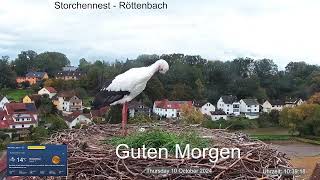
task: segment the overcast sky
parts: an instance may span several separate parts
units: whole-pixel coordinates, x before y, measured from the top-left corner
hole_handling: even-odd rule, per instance
[[[58,51],[66,54],[75,66],[82,57],[91,60],[101,59],[108,60],[134,58],[141,54],[184,53],[194,55],[200,55],[210,60],[231,60],[237,57],[272,58],[282,69],[288,62],[302,60],[314,64],[320,64],[320,9],[320,0],[314,0],[192,0],[165,0],[168,5],[168,10],[120,10],[116,8],[109,10],[55,10],[53,0],[0,0],[0,56],[9,55],[13,60],[20,51],[32,49],[39,53],[45,51]],[[108,0],[79,0],[79,2],[108,2]],[[118,4],[119,0],[112,0],[113,4]],[[149,2],[163,2],[158,0],[149,0]],[[64,2],[76,2],[68,0],[60,0]]]

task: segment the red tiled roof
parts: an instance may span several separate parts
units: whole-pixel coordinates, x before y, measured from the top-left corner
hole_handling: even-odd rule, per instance
[[[156,108],[169,109],[181,109],[181,105],[188,104],[186,105],[192,106],[192,101],[170,101],[166,99],[159,101],[155,101],[155,106]]]
[[[1,127],[5,128],[9,128],[9,125],[26,124],[36,124],[37,122],[37,121],[34,116],[34,115],[36,112],[36,110],[33,103],[26,104],[22,103],[7,103],[5,106],[7,111],[5,112],[6,113],[0,112],[0,119],[3,121]],[[19,116],[24,116],[27,118],[31,118],[31,121],[20,121],[16,122],[14,121],[14,117],[18,117]],[[5,119],[7,120],[2,120]]]
[[[9,115],[10,114],[11,114],[15,112],[20,112],[27,111],[27,108],[25,104],[23,103],[8,103],[5,105]]]
[[[35,103],[7,103],[6,105],[5,103],[6,110],[7,108],[7,113],[10,114],[25,112],[28,113],[36,113],[37,110],[34,104]]]
[[[45,89],[46,89],[51,93],[57,93],[57,91],[52,87],[45,87]]]
[[[30,115],[31,121],[21,121],[15,122],[13,119],[12,115],[6,115],[5,117],[8,125],[12,125],[25,124],[36,124],[37,122],[34,117],[33,114],[29,113],[28,115]],[[25,114],[27,113],[22,113]]]
[[[85,114],[79,111],[77,111],[73,112],[73,113],[69,115],[64,118],[66,121],[71,122],[76,118],[81,115],[82,115],[90,119],[91,118],[90,114]]]
[[[0,111],[0,120],[2,120],[5,115],[7,115],[5,111]]]
[[[7,120],[0,120],[0,129],[5,129],[9,128],[9,124]]]

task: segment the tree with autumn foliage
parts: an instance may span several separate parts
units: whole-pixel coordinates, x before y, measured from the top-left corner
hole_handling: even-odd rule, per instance
[[[187,124],[201,124],[205,118],[201,111],[197,110],[195,107],[187,105],[182,105],[181,109],[181,113],[182,121]]]
[[[302,105],[292,108],[284,108],[280,114],[280,125],[289,128],[290,133],[293,134],[297,132],[301,135],[310,135],[319,136],[320,134],[320,105],[316,104],[302,104]]]
[[[320,104],[320,92],[318,92],[316,93],[309,98],[308,103],[311,104]]]

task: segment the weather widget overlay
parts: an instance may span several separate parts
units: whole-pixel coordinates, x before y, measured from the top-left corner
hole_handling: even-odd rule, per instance
[[[10,144],[7,148],[7,175],[10,176],[67,176],[67,145],[34,145],[14,144]]]

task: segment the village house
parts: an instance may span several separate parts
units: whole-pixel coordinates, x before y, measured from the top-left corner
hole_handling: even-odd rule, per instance
[[[22,100],[22,102],[27,104],[30,103],[38,103],[40,101],[41,97],[41,95],[35,94],[31,95],[26,95]]]
[[[211,111],[210,114],[211,120],[215,121],[218,120],[222,119],[227,120],[227,115],[222,109],[218,109],[214,111]]]
[[[8,103],[4,106],[4,110],[0,113],[0,118],[2,128],[19,129],[25,129],[30,127],[31,126],[35,127],[38,123],[38,115],[37,110],[34,104],[32,103],[28,104],[20,103]]]
[[[170,101],[167,99],[166,99],[159,101],[155,101],[153,107],[153,112],[161,117],[168,118],[179,118],[181,115],[181,106],[184,105],[192,106],[192,101]]]
[[[71,66],[65,66],[67,67],[63,67],[63,70],[57,73],[56,73],[55,77],[56,79],[69,80],[80,80],[84,75],[84,73],[80,71],[75,67]]]
[[[5,104],[8,103],[9,103],[9,101],[5,96],[1,96],[0,94],[0,110],[3,110]]]
[[[39,81],[44,80],[49,78],[47,73],[45,72],[37,72],[31,71],[33,72],[29,72],[24,76],[26,77],[17,77],[16,80],[17,83],[29,82],[30,85],[36,84]]]
[[[64,112],[70,112],[79,111],[83,110],[83,106],[82,101],[79,97],[76,96],[74,92],[62,92],[60,93],[59,93],[53,97],[53,104],[56,105],[57,109]]]
[[[238,116],[240,115],[240,104],[237,99],[237,97],[232,95],[227,95],[229,96],[224,96],[220,97],[220,98],[217,103],[217,107],[215,108],[223,110],[227,115],[231,115]]]
[[[216,109],[214,105],[209,102],[205,101],[198,102],[200,101],[195,101],[194,103],[193,101],[193,106],[194,106],[199,110],[200,110],[202,114],[206,115],[211,116],[211,112],[214,112],[215,110]]]
[[[262,105],[263,110],[261,111],[269,113],[273,110],[282,111],[283,107],[284,109],[285,102],[281,100],[266,100]]]
[[[255,99],[241,99],[240,102],[240,112],[246,116],[247,118],[251,119],[255,119],[259,117],[260,106],[259,102]]]
[[[130,103],[129,101],[128,107],[129,117],[131,117],[131,118],[138,114],[142,114],[150,117],[151,115],[151,113],[152,109],[144,104],[143,102],[139,101],[131,101]]]
[[[304,101],[300,98],[289,98],[285,100],[285,107],[289,107],[290,108],[298,106],[304,103]]]
[[[64,118],[65,121],[70,129],[74,128],[77,124],[90,124],[92,123],[91,116],[90,114],[84,114],[81,112],[73,112],[73,113],[65,117]]]
[[[57,94],[57,91],[52,87],[45,87],[40,90],[38,92],[39,95],[48,95],[50,99]]]
[[[62,71],[76,71],[78,68],[74,66],[66,66],[62,68]]]

